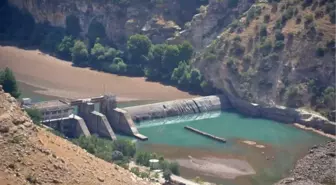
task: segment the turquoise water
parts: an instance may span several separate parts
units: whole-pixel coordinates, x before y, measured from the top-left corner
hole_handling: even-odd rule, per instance
[[[161,153],[171,159],[187,158],[189,155],[203,157],[219,156],[221,158],[238,158],[247,161],[257,173],[254,175],[244,176],[231,180],[209,176],[199,173],[195,170],[182,169],[182,176],[192,177],[199,176],[210,182],[230,184],[270,184],[275,182],[288,173],[295,163],[311,146],[325,142],[328,139],[314,133],[298,129],[291,125],[282,124],[274,121],[262,119],[255,119],[244,117],[239,114],[232,112],[214,112],[201,115],[195,115],[154,120],[142,122],[138,124],[139,132],[147,136],[149,140],[138,144],[139,148],[145,150],[150,150],[154,152]],[[227,143],[223,144],[212,140],[184,129],[184,126],[189,126],[214,135],[228,139]],[[250,140],[267,147],[262,149],[242,143],[244,140]]]

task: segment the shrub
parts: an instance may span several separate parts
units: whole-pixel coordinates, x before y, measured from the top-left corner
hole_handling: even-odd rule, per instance
[[[117,160],[122,160],[123,158],[124,157],[122,152],[116,150],[112,152],[112,160],[116,161]]]
[[[136,175],[136,176],[140,176],[140,172],[138,167],[132,167],[130,171]]]
[[[31,108],[27,109],[25,109],[25,110],[29,116],[35,124],[40,125],[42,120],[42,116],[41,112],[37,109]]]
[[[282,30],[276,30],[275,33],[275,37],[277,41],[283,41],[285,38],[281,31]]]
[[[314,18],[312,14],[307,14],[304,16],[305,20],[305,25],[308,25],[313,22]]]
[[[267,25],[264,24],[260,26],[259,33],[260,37],[266,37],[267,35]]]
[[[21,94],[21,93],[18,88],[16,79],[11,69],[7,67],[4,70],[0,71],[0,84],[1,84],[4,91],[10,94],[15,98],[19,98]]]
[[[267,14],[265,15],[264,16],[264,20],[263,21],[264,23],[268,23],[270,20],[270,16],[271,15]]]
[[[180,168],[178,163],[177,162],[173,162],[169,164],[169,169],[172,173],[176,175],[180,175],[180,173],[179,168]]]
[[[113,149],[119,151],[125,156],[133,157],[134,156],[136,152],[136,148],[134,143],[130,140],[123,139],[120,139],[112,141],[112,143]]]
[[[269,54],[271,52],[273,45],[272,47],[272,42],[270,40],[266,40],[265,42],[258,46],[259,51],[265,56]]]
[[[140,177],[144,179],[145,178],[149,178],[149,173],[145,172],[140,172]]]
[[[323,57],[325,53],[325,49],[321,47],[318,47],[316,50],[316,56],[319,57]]]
[[[276,41],[274,47],[275,50],[278,51],[283,49],[285,44],[284,43],[283,41]]]
[[[238,68],[236,64],[236,60],[235,59],[230,57],[227,62],[227,66],[231,69],[231,71],[235,72],[239,69]]]

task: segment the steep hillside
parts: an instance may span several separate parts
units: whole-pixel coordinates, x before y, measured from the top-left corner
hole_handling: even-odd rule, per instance
[[[140,1],[134,0],[78,0],[71,1],[65,0],[40,1],[36,0],[8,0],[10,4],[14,5],[23,10],[29,12],[32,16],[36,23],[43,23],[48,22],[51,26],[58,27],[62,27],[75,32],[79,32],[83,35],[90,35],[95,39],[106,35],[114,44],[123,45],[129,36],[138,33],[146,34],[154,43],[159,43],[163,42],[168,38],[173,36],[184,27],[185,22],[190,21],[193,15],[196,14],[198,7],[203,4],[207,4],[208,0],[187,0],[189,2],[177,0],[144,0]]]
[[[335,184],[335,175],[334,171],[335,167],[335,141],[331,141],[325,144],[319,146],[315,146],[311,149],[310,149],[308,154],[303,158],[298,161],[295,167],[292,171],[290,176],[276,183],[276,185],[282,185],[286,184],[291,185],[316,185],[325,184],[330,185]]]
[[[8,94],[1,91],[0,96],[0,184],[12,185],[35,184],[107,184],[112,185],[123,184],[127,185],[136,184],[151,184],[138,178],[134,175],[120,167],[97,158],[66,140],[62,139],[43,129],[32,124],[32,122],[24,112],[22,112],[15,99]]]
[[[233,22],[200,54],[196,57],[193,64],[202,71],[206,78],[212,81],[216,86],[224,91],[252,102],[271,104],[279,104],[297,108],[302,107],[315,110],[335,121],[334,111],[335,85],[335,2],[326,0],[315,1],[307,0],[303,1],[295,0],[283,0],[279,1],[254,3],[248,11],[241,15],[239,19]]]

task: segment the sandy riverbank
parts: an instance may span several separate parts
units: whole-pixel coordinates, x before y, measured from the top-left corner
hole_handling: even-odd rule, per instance
[[[0,46],[0,68],[9,67],[13,70],[16,76],[17,80],[26,84],[43,89],[35,91],[41,94],[67,98],[80,98],[92,96],[96,96],[108,93],[117,94],[119,101],[140,100],[167,100],[188,98],[193,96],[185,92],[181,91],[174,87],[163,85],[159,83],[146,81],[145,78],[139,77],[128,77],[115,75],[91,70],[87,68],[79,68],[71,66],[70,62],[63,61],[48,55],[44,54],[37,50],[25,50],[14,47],[4,46]]]
[[[301,129],[313,132],[326,137],[330,138],[334,140],[336,140],[336,136],[334,135],[328,134],[320,130],[315,129],[310,127],[307,127],[298,123],[294,123],[294,126]]]

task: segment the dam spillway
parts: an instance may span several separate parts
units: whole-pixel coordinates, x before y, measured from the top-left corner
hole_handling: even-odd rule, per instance
[[[335,135],[335,123],[330,121],[323,117],[313,113],[298,109],[294,109],[278,106],[265,106],[247,102],[232,96],[220,95],[207,96],[194,98],[169,101],[151,104],[121,108],[117,108],[116,97],[112,95],[105,95],[103,96],[85,99],[80,99],[68,102],[59,100],[39,103],[34,106],[43,112],[43,123],[50,125],[54,128],[67,133],[72,129],[75,133],[69,134],[74,136],[96,134],[102,137],[106,137],[113,140],[116,139],[115,132],[120,132],[127,135],[135,137],[141,140],[147,140],[147,137],[138,132],[137,127],[146,127],[152,125],[136,125],[134,121],[138,122],[146,120],[152,120],[170,117],[174,119],[170,122],[166,122],[162,123],[154,121],[154,124],[169,124],[178,122],[174,116],[190,116],[190,119],[204,119],[208,116],[215,116],[211,112],[216,111],[220,111],[232,109],[246,116],[268,119],[284,123],[296,123],[317,129],[329,134]],[[77,119],[69,118],[72,113],[72,106],[78,106],[78,112]],[[96,102],[100,103],[100,112],[95,111],[94,106]],[[65,126],[68,124],[77,124],[74,126]]]

